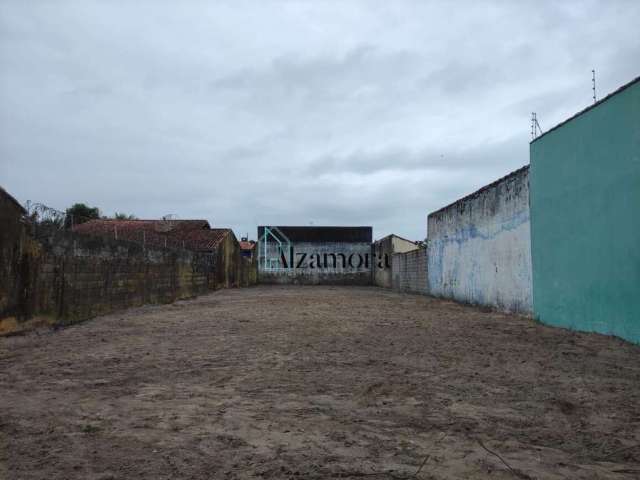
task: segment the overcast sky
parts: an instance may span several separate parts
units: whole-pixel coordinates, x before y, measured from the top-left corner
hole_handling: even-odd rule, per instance
[[[314,225],[373,225],[376,238],[391,232],[414,239],[425,238],[427,214],[527,163],[531,111],[535,111],[544,131],[592,102],[591,69],[596,68],[599,97],[640,75],[640,1],[567,2],[472,2],[380,1],[251,2],[139,1],[4,1],[0,2],[0,183],[21,202],[32,200],[62,209],[77,201],[100,207],[105,215],[121,211],[152,219],[172,212],[180,218],[206,218],[215,226],[233,227],[238,237],[247,232],[254,238],[257,224]]]

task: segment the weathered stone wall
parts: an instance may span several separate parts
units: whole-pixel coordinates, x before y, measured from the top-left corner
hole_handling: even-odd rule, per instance
[[[214,256],[166,249],[145,249],[139,244],[77,234],[62,230],[53,230],[45,235],[40,231],[36,242],[29,234],[25,235],[19,248],[21,252],[18,268],[14,268],[6,282],[17,286],[21,293],[17,303],[10,310],[4,309],[0,323],[6,331],[41,324],[63,324],[82,320],[124,308],[151,303],[166,303],[200,294],[217,287]]]
[[[257,281],[257,267],[255,262],[251,259],[242,256],[239,243],[233,234],[228,234],[218,247],[216,263],[217,267],[215,275],[215,288],[244,287],[254,285]]]
[[[0,334],[3,330],[15,328],[21,307],[24,302],[23,298],[25,289],[23,283],[15,280],[23,277],[23,269],[29,265],[23,261],[37,249],[37,245],[28,237],[26,225],[23,220],[24,209],[18,204],[16,200],[0,187]]]
[[[404,253],[396,253],[392,255],[392,287],[395,291],[424,294],[428,293],[427,271],[428,265],[427,252],[427,248],[420,248]]]
[[[532,310],[532,280],[529,199],[529,167],[527,166],[428,216],[428,286],[430,294],[469,303],[490,306],[503,311],[529,314]]]
[[[392,236],[388,236],[375,242],[372,247],[375,258],[373,266],[373,284],[380,287],[387,288],[392,288],[392,272],[391,270],[393,250],[393,240]]]
[[[258,279],[257,263],[255,259],[240,256],[240,287],[246,287],[254,285],[257,283]]]

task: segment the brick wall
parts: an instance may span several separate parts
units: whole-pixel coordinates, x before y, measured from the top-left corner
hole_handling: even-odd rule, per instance
[[[405,253],[396,253],[392,255],[392,287],[395,291],[428,294],[427,271],[427,267],[428,261],[426,248],[421,248]]]

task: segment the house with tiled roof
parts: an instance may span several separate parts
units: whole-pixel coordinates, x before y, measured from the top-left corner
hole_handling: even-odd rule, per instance
[[[250,240],[246,237],[242,237],[239,243],[240,245],[241,255],[246,258],[251,259],[254,257],[254,253],[256,245],[256,241]]]
[[[217,286],[229,287],[239,285],[240,281],[241,248],[232,230],[228,228],[212,228],[207,220],[196,219],[192,220],[162,219],[158,220],[138,219],[93,219],[72,227],[73,231],[80,234],[103,236],[116,239],[137,242],[149,247],[182,248],[206,254],[212,255],[212,261],[215,265]]]

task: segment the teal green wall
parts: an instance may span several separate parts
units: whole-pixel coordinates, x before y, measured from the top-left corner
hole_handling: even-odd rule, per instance
[[[640,344],[640,80],[530,144],[530,204],[532,248],[534,315],[546,324],[615,335]]]

